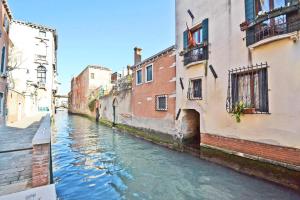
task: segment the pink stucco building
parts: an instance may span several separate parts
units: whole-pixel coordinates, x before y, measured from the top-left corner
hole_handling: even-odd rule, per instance
[[[0,35],[0,48],[1,53],[0,62],[0,125],[4,124],[5,120],[6,112],[6,107],[7,85],[7,69],[8,51],[10,43],[10,40],[8,35],[9,31],[9,26],[10,22],[12,19],[12,15],[7,2],[6,0],[2,0],[0,3],[0,8],[1,6],[0,13],[0,20],[1,24]]]

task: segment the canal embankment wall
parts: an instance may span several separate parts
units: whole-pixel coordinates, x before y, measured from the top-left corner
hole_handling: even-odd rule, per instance
[[[221,165],[232,169],[241,173],[256,177],[265,180],[294,189],[300,193],[300,169],[291,165],[285,165],[275,162],[271,160],[267,160],[259,157],[254,157],[249,155],[226,150],[207,145],[208,146],[201,146],[199,150],[182,144],[182,143],[171,135],[154,131],[150,129],[140,128],[132,126],[127,124],[117,123],[115,124],[110,120],[106,118],[101,118],[99,122],[104,125],[122,132],[158,145],[174,150],[181,152],[190,154],[199,158],[207,160]],[[87,117],[92,120],[95,120],[95,117],[84,114],[80,114],[76,114],[82,116]]]

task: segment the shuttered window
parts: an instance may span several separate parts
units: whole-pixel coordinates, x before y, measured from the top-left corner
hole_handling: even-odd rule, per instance
[[[0,92],[0,115],[3,115],[4,103],[4,94]]]
[[[5,67],[6,63],[5,64],[6,60],[6,50],[5,45],[2,49],[1,56],[1,66],[0,71],[1,75],[3,73],[5,73],[5,69],[6,65]]]

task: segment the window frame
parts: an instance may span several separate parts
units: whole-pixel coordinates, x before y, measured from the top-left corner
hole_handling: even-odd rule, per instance
[[[136,85],[140,85],[143,84],[143,75],[142,68],[138,69],[136,71]],[[141,80],[142,81],[138,82],[138,75],[139,73],[137,72],[141,72]]]
[[[95,74],[93,73],[91,73],[91,79],[95,79]]]
[[[191,100],[202,100],[203,98],[203,88],[202,83],[203,85],[202,77],[198,77],[196,78],[190,79],[189,83],[188,94],[188,99]],[[200,97],[195,97],[194,94],[195,94],[194,83],[196,81],[200,81]]]
[[[37,67],[37,81],[38,83],[42,83],[46,84],[47,78],[47,70],[45,66],[41,65]]]
[[[154,79],[153,74],[154,76],[153,69],[153,63],[148,65],[145,67],[145,83],[148,83],[153,82]],[[148,79],[148,71],[147,70],[150,66],[151,68],[151,78],[153,79],[149,80]]]
[[[269,109],[270,109],[269,104],[269,90],[268,86],[269,82],[268,77],[268,67],[269,67],[267,63],[260,63],[262,64],[245,67],[242,67],[230,70],[228,77],[229,78],[226,105],[227,112],[231,113],[234,111],[234,107],[242,100],[244,104],[248,104],[248,97],[250,100],[250,106],[245,107],[244,112],[246,114],[270,114]],[[239,83],[239,79],[244,75],[243,82],[242,88]],[[240,88],[244,89],[241,93]],[[255,81],[257,75],[257,84]],[[244,98],[246,98],[246,102],[244,102]],[[239,94],[243,94],[240,97]],[[250,76],[248,78],[245,76]]]
[[[168,95],[164,95],[166,94],[162,95],[156,95],[155,98],[155,105],[156,111],[168,111]],[[165,98],[166,102],[165,100],[165,108],[160,108],[159,99],[160,98]]]
[[[0,71],[0,75],[1,75],[5,74],[7,69],[6,68],[6,62],[7,58],[5,57],[7,57],[6,52],[7,54],[6,50],[6,46],[5,45],[2,47],[1,56]],[[3,67],[3,72],[2,70]]]

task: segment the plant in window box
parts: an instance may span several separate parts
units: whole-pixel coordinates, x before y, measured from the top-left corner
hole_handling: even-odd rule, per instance
[[[255,108],[244,108],[244,109],[243,113],[246,114],[254,114],[256,112]]]
[[[237,103],[236,104],[233,108],[233,112],[232,112],[234,117],[236,118],[237,123],[240,123],[241,121],[241,117],[244,113],[245,109],[245,106],[243,102],[241,101]]]

